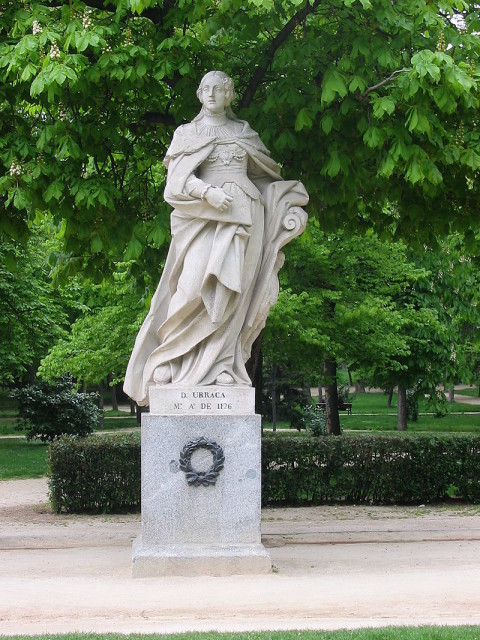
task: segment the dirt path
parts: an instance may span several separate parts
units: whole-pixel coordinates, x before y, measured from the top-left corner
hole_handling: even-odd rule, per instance
[[[453,624],[480,623],[480,508],[466,507],[444,509],[432,508],[324,507],[304,509],[263,510],[263,539],[279,572],[260,577],[131,579],[130,575],[131,543],[141,527],[139,516],[56,516],[46,508],[46,480],[0,481],[0,634],[52,633],[77,631],[166,632],[190,630],[238,630],[304,628],[325,629],[424,623]]]

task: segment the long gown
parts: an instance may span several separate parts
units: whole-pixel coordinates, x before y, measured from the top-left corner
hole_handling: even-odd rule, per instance
[[[265,258],[270,252],[266,241],[265,216],[269,202],[272,209],[286,209],[285,198],[289,196],[293,204],[305,204],[308,199],[301,183],[282,182],[278,165],[272,160],[257,134],[243,121],[234,120],[218,127],[202,127],[202,122],[195,121],[177,129],[165,160],[168,171],[165,198],[174,208],[171,217],[172,241],[162,277],[152,302],[150,311],[138,335],[125,378],[124,390],[140,404],[148,404],[148,392],[156,369],[163,371],[166,383],[183,386],[216,385],[221,374],[229,374],[234,385],[252,385],[244,366],[254,338],[263,327],[271,302],[262,298],[262,289],[265,296],[271,298],[271,279],[278,269],[277,255],[270,256],[270,266],[265,274]],[[220,187],[234,199],[226,212],[219,211],[197,196],[209,185]]]

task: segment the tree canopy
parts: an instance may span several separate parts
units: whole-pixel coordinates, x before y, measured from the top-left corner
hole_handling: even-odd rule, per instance
[[[5,0],[0,13],[0,182],[1,234],[22,241],[45,212],[51,212],[64,240],[64,250],[57,255],[57,266],[65,275],[80,269],[99,280],[120,260],[134,260],[133,275],[158,272],[169,235],[168,210],[162,199],[164,175],[162,160],[175,127],[194,116],[199,107],[194,90],[205,70],[221,68],[233,76],[237,87],[237,113],[251,123],[283,167],[285,177],[301,178],[311,195],[310,214],[317,217],[325,229],[373,227],[377,230],[432,243],[437,234],[445,235],[450,228],[466,231],[473,240],[480,212],[477,173],[480,167],[480,141],[478,132],[480,25],[477,3],[460,0],[276,0],[86,0],[32,0],[28,3]]]

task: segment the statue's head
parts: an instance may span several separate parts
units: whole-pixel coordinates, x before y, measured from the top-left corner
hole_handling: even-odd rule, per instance
[[[234,86],[233,81],[228,75],[221,71],[214,70],[207,73],[202,79],[197,91],[197,95],[204,108],[215,112],[221,110],[225,110],[229,108],[234,98]]]

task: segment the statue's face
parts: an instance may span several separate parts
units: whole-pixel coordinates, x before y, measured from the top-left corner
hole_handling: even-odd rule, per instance
[[[205,108],[212,113],[223,113],[230,102],[224,83],[222,82],[222,78],[214,74],[205,77],[202,83],[200,99]]]

